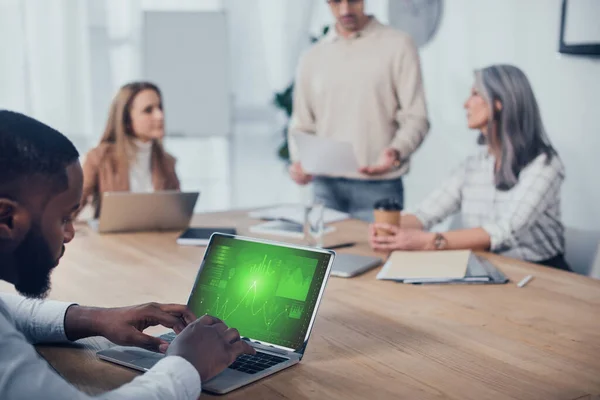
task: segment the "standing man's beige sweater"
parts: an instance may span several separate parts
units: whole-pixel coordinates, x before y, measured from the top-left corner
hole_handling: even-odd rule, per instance
[[[400,153],[400,167],[382,175],[368,176],[357,172],[349,174],[344,178],[364,180],[378,180],[398,178],[408,172],[410,156],[420,145],[428,132],[429,126],[418,52],[411,38],[406,34],[381,24],[372,16],[367,25],[348,39],[339,36],[334,25],[322,40],[307,51],[301,59],[294,91],[293,115],[289,132],[301,131],[352,143],[354,147],[359,164],[364,166],[376,164],[384,149],[392,147]],[[292,160],[297,161],[294,141],[291,136],[289,141]]]

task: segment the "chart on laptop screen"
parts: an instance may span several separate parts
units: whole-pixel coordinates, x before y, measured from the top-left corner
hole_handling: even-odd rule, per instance
[[[224,237],[215,237],[206,255],[203,268],[198,278],[189,303],[191,309],[197,315],[210,314],[223,320],[228,326],[237,328],[242,336],[295,349],[299,348],[303,343],[327,268],[330,258],[330,254],[291,248]]]

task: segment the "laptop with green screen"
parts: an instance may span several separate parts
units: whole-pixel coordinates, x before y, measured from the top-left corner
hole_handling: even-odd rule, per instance
[[[333,262],[335,253],[331,251],[223,234],[213,234],[208,246],[188,302],[188,307],[198,316],[207,314],[220,318],[229,326],[238,329],[242,338],[250,343],[257,351],[257,356],[242,356],[221,374],[207,382],[203,382],[203,389],[215,393],[225,393],[294,365],[302,359]],[[100,358],[141,370],[147,370],[163,356],[140,349],[119,347],[97,353]],[[171,332],[160,337],[170,341],[176,336]]]

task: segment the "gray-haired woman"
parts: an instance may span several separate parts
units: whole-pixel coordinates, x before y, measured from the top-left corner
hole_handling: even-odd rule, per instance
[[[371,246],[376,250],[431,250],[464,249],[490,250],[500,254],[562,269],[570,270],[564,259],[564,229],[561,221],[560,204],[560,188],[565,176],[563,164],[549,141],[542,123],[538,106],[527,77],[519,68],[508,65],[494,65],[475,72],[475,82],[470,96],[465,103],[469,128],[480,131],[479,143],[485,145],[477,153],[466,159],[442,186],[423,201],[414,213],[402,215],[400,226],[372,225],[369,232]],[[462,229],[441,233],[426,232],[431,227],[459,211]],[[376,229],[389,230],[390,236],[376,235]]]

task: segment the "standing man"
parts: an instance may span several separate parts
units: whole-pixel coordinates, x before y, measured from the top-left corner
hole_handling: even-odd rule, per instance
[[[343,176],[312,176],[305,173],[297,157],[293,136],[289,138],[292,163],[289,169],[292,179],[302,186],[314,180],[316,198],[323,201],[327,207],[350,213],[355,218],[371,220],[374,203],[383,198],[395,198],[403,203],[403,191],[402,176],[408,172],[410,157],[423,141],[429,129],[418,51],[411,38],[406,34],[383,25],[372,16],[365,14],[364,0],[327,0],[336,22],[324,38],[305,53],[300,61],[295,88],[290,134],[300,131],[352,143],[361,169]]]

